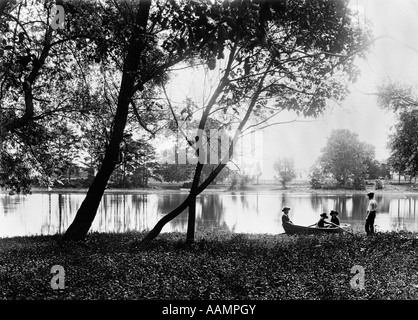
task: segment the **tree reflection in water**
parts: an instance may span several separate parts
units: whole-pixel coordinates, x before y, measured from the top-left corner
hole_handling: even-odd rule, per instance
[[[360,194],[325,195],[315,194],[278,194],[273,192],[245,193],[218,192],[201,194],[197,199],[197,207],[196,226],[198,230],[228,230],[234,232],[267,233],[277,234],[283,232],[281,225],[281,209],[285,206],[291,207],[290,217],[296,224],[307,225],[316,222],[321,212],[338,211],[341,222],[350,223],[357,230],[363,231],[368,201],[366,195]],[[68,193],[63,194],[49,193],[37,193],[32,195],[22,196],[0,195],[0,237],[13,236],[63,233],[72,221],[75,213],[83,200],[84,194]],[[152,228],[161,217],[176,207],[187,197],[187,193],[180,192],[176,193],[171,192],[166,194],[106,194],[103,198],[98,210],[98,214],[90,231],[107,232],[143,231]],[[405,195],[381,193],[376,195],[379,210],[375,222],[379,230],[403,230],[418,231],[417,211],[418,195],[411,194]],[[185,232],[187,227],[187,209],[182,214],[165,226],[163,232],[177,231]]]

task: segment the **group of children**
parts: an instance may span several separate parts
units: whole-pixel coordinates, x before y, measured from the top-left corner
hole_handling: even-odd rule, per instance
[[[339,226],[340,224],[338,216],[338,212],[334,210],[331,210],[330,214],[331,216],[331,222],[328,222],[324,220],[329,218],[327,214],[328,213],[323,213],[320,215],[320,219],[316,224],[317,227],[325,227],[325,225],[328,225],[328,227],[335,227],[336,225]]]
[[[333,227],[341,225],[340,224],[339,218],[337,217],[339,213],[332,209],[330,213],[331,217],[330,223],[324,220],[329,218],[327,214],[328,213],[323,213],[320,215],[320,219],[316,224],[310,225],[312,226],[316,225],[316,227],[319,227],[324,228],[326,224],[328,228],[329,227]],[[290,211],[290,207],[284,207],[282,210],[283,214],[284,213],[282,217],[282,223],[288,223],[293,224],[288,216],[288,212]]]
[[[365,225],[365,228],[367,235],[374,234],[374,221],[376,216],[377,210],[377,203],[374,197],[374,192],[370,192],[366,194],[368,195],[369,203],[367,209],[367,213]],[[330,213],[331,217],[330,223],[324,220],[329,218],[326,212],[320,215],[320,220],[315,224],[308,226],[310,227],[314,226],[322,228],[327,227],[339,227],[340,224],[338,216],[338,212],[332,209]],[[293,224],[288,216],[288,213],[290,209],[289,207],[284,207],[282,210],[283,214],[282,219],[282,223],[288,223]]]

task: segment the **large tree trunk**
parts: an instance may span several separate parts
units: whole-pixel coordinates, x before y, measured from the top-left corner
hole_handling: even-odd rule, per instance
[[[118,160],[120,145],[122,141],[127,119],[130,101],[134,93],[135,79],[135,75],[138,70],[141,56],[144,46],[144,34],[148,19],[151,1],[147,0],[141,0],[137,14],[136,23],[132,35],[124,66],[121,84],[118,98],[118,102],[111,138],[108,146],[101,166],[91,185],[83,202],[78,211],[74,220],[64,235],[64,240],[80,240],[84,239],[89,230],[94,219],[108,181],[115,167]]]

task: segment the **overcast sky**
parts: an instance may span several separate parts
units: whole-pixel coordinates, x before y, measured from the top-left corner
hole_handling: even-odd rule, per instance
[[[394,123],[393,114],[378,107],[376,96],[370,94],[376,92],[376,86],[385,81],[405,81],[416,85],[418,74],[418,53],[403,44],[405,43],[418,48],[418,0],[352,0],[351,5],[356,8],[372,21],[374,36],[378,37],[385,34],[398,40],[402,43],[388,39],[381,39],[376,42],[365,60],[358,60],[358,65],[361,69],[362,74],[358,81],[350,87],[351,95],[340,105],[334,105],[326,111],[324,115],[312,122],[294,123],[279,126],[264,132],[264,146],[265,152],[264,167],[283,153],[295,157],[296,167],[307,168],[311,166],[320,153],[321,148],[325,146],[327,138],[332,130],[342,128],[358,133],[360,140],[368,142],[376,147],[376,159],[385,160],[389,154],[386,145],[390,128]],[[288,114],[285,118],[292,119],[293,115]]]
[[[376,86],[385,81],[404,81],[416,85],[418,74],[418,0],[351,0],[351,6],[372,22],[374,37],[387,35],[398,41],[387,38],[378,39],[371,49],[366,60],[357,59],[357,63],[361,70],[361,75],[357,82],[350,86],[350,94],[346,100],[339,105],[331,103],[323,115],[316,119],[300,119],[304,122],[295,122],[268,128],[262,132],[262,144],[256,144],[264,149],[263,156],[260,160],[264,172],[262,178],[270,179],[273,175],[272,164],[279,156],[290,156],[294,158],[296,167],[302,169],[309,169],[318,157],[332,130],[343,128],[358,133],[360,141],[366,141],[376,147],[376,158],[383,161],[390,155],[386,147],[391,127],[394,123],[394,118],[392,113],[377,107]],[[171,87],[169,95],[173,98],[181,93],[182,97],[195,94],[197,84],[203,82],[199,75],[189,70],[186,78],[176,79]],[[296,116],[289,113],[281,113],[276,121],[294,120]],[[402,43],[417,48],[416,52]],[[189,81],[190,85],[184,85],[184,81]]]

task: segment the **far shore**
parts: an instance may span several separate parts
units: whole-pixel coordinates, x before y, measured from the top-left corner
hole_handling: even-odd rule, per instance
[[[278,184],[252,184],[244,189],[230,190],[228,185],[221,185],[219,184],[210,186],[201,193],[242,193],[246,194],[259,193],[296,194],[364,194],[373,190],[377,194],[382,193],[386,194],[390,193],[413,194],[418,194],[418,189],[415,184],[402,182],[403,183],[393,182],[385,183],[383,189],[375,190],[374,185],[368,185],[365,190],[337,189],[312,189],[308,182],[304,181],[298,181],[285,188]],[[105,194],[154,194],[183,193],[187,194],[190,189],[182,188],[180,184],[155,183],[146,188],[109,188],[105,190]],[[31,193],[78,193],[85,194],[89,190],[86,188],[32,188]],[[1,190],[0,193],[7,194],[10,192],[6,190]]]

